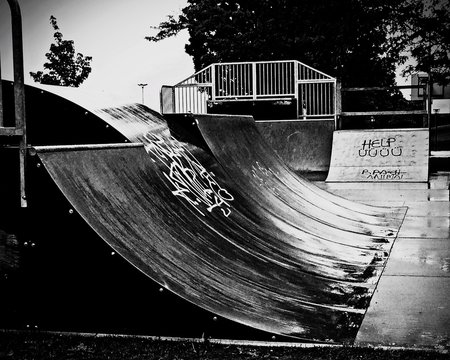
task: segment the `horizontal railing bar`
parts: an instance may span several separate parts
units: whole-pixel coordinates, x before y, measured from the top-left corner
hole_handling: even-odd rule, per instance
[[[22,136],[24,133],[23,128],[9,127],[0,127],[0,136]]]
[[[334,113],[325,113],[323,114],[315,114],[299,115],[300,118],[304,118],[302,117],[308,118],[312,118],[329,117],[334,116]]]
[[[214,63],[210,65],[238,65],[261,64],[281,63],[284,63],[295,62],[300,63],[296,60],[276,60],[272,61],[254,61],[234,62],[226,62]]]
[[[443,151],[430,151],[430,157],[433,158],[450,158],[450,151],[445,151],[445,150]]]
[[[256,97],[275,97],[279,96],[284,97],[295,96],[295,93],[269,93],[265,94],[256,94]],[[253,94],[247,94],[245,95],[216,95],[216,98],[227,98],[246,97],[253,97]]]
[[[380,115],[384,116],[387,115],[427,115],[427,111],[425,110],[405,110],[403,111],[371,111],[349,112],[343,112],[339,114],[342,116],[371,116]]]
[[[411,89],[424,88],[427,86],[423,85],[397,85],[399,86],[381,87],[360,87],[342,88],[341,91],[351,92],[368,91],[380,91],[396,89]]]
[[[250,98],[231,98],[227,99],[221,98],[223,99],[208,100],[208,102],[213,102],[211,103],[218,102],[231,102],[229,101],[238,102],[246,102],[258,100],[259,101],[269,101],[288,100],[293,99],[293,97],[289,97],[281,98],[283,97],[271,98],[266,97],[264,98],[259,98],[255,99],[248,97]]]
[[[333,79],[312,79],[308,80],[296,80],[297,84],[301,84],[318,83],[333,83],[336,81]]]
[[[211,87],[214,85],[211,83],[194,83],[190,84],[181,84],[173,86],[176,88],[181,88],[198,87]]]

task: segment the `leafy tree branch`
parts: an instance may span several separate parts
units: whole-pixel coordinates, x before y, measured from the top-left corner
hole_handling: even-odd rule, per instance
[[[91,65],[92,57],[75,52],[74,43],[72,40],[64,40],[57,23],[57,19],[53,16],[50,16],[50,23],[54,30],[54,38],[55,42],[51,44],[49,52],[45,54],[48,61],[43,65],[45,71],[29,72],[34,81],[44,84],[77,87],[85,81],[91,72]]]

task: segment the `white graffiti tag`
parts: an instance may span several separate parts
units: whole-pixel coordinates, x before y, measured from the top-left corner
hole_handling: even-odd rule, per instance
[[[378,169],[369,170],[367,169],[363,169],[361,174],[370,180],[393,180],[393,181],[402,179],[405,173],[403,172],[399,169],[394,170]]]
[[[277,173],[270,168],[266,168],[265,166],[261,165],[259,161],[256,161],[254,165],[252,165],[252,175],[256,180],[259,184],[259,186],[263,186],[272,190],[272,191],[275,195],[279,195],[279,193],[278,189],[270,185],[270,183],[269,179],[272,179],[274,176],[277,177]]]
[[[215,175],[205,169],[188,149],[174,139],[164,139],[157,135],[149,133],[145,137],[148,142],[146,145],[146,151],[151,155],[154,162],[156,162],[155,158],[165,166],[167,170],[162,173],[175,189],[171,192],[177,196],[184,199],[198,211],[201,215],[205,216],[201,204],[208,212],[212,212],[215,208],[219,208],[224,216],[228,217],[231,213],[229,201],[234,200],[233,196],[225,189],[218,184],[214,177]]]

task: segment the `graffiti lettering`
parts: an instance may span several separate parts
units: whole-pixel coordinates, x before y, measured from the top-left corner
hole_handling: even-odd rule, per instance
[[[220,209],[223,215],[227,217],[231,214],[230,203],[235,198],[225,189],[218,184],[214,177],[213,173],[206,170],[186,147],[180,144],[172,138],[168,139],[164,139],[154,134],[149,133],[145,137],[148,142],[146,149],[147,153],[150,154],[153,161],[162,163],[166,169],[163,173],[165,177],[173,187],[172,193],[177,196],[183,199],[197,210],[201,215],[205,216],[203,208],[206,207],[207,212],[211,212],[216,208]]]
[[[397,157],[402,155],[402,146],[394,146],[397,140],[395,137],[387,137],[389,138],[374,139],[364,140],[362,144],[360,149],[358,149],[358,153],[359,157],[379,157],[395,156]]]
[[[385,147],[391,147],[391,143],[392,144],[396,142],[396,138],[394,137],[389,137],[391,138],[386,138],[371,140],[373,139],[365,140],[364,141],[362,145],[362,149],[367,149]]]
[[[379,169],[367,170],[369,169],[364,169],[361,173],[366,179],[371,180],[389,180],[393,181],[402,179],[405,173],[401,171],[400,170],[400,169],[393,170]]]

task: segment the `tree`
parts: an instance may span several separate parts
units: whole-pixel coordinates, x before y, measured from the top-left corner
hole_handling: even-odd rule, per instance
[[[172,17],[153,28],[158,30],[157,35],[145,38],[150,41],[160,41],[175,34],[186,28],[190,34],[189,42],[186,46],[186,52],[193,57],[194,65],[197,71],[214,62],[285,60],[298,60],[339,79],[344,87],[365,87],[372,86],[391,87],[395,85],[396,67],[401,58],[400,53],[391,52],[387,57],[386,40],[389,33],[392,13],[404,0],[373,0],[369,2],[362,0],[188,0],[188,5],[182,11],[178,18]],[[343,102],[346,111],[384,110],[396,108],[403,97],[399,91],[390,91],[366,93],[346,93]]]
[[[91,72],[91,65],[92,57],[84,55],[80,53],[75,53],[74,42],[71,40],[63,40],[63,36],[57,24],[57,20],[54,16],[50,16],[50,22],[55,32],[54,35],[55,43],[51,44],[49,52],[45,55],[48,60],[43,66],[45,71],[29,72],[34,81],[44,84],[77,87],[85,81]]]
[[[183,29],[188,29],[190,36],[189,42],[186,46],[186,52],[193,57],[195,68],[199,70],[213,62],[297,59],[342,80],[345,86],[392,85],[395,77],[395,66],[400,57],[383,57],[385,50],[383,46],[388,32],[386,20],[392,10],[400,0],[380,0],[368,2],[360,0],[239,0],[230,1],[190,0],[178,18],[171,17],[156,28],[160,31],[154,36],[147,36],[148,41],[158,41],[176,34]]]
[[[442,0],[405,0],[395,10],[389,24],[389,35],[387,43],[388,52],[393,53],[403,53],[400,63],[404,63],[411,56],[415,61],[407,65],[403,71],[403,75],[409,75],[416,72],[425,72],[431,74],[434,80],[442,84],[446,84],[450,82],[450,7],[448,1]]]
[[[184,29],[189,30],[190,38],[185,51],[193,57],[195,68],[199,70],[213,62],[279,59],[297,59],[341,79],[345,86],[366,85],[388,85],[393,83],[395,67],[404,63],[411,57],[416,61],[408,65],[404,71],[405,75],[420,71],[431,72],[441,80],[450,79],[450,8],[447,0],[374,0],[369,2],[361,0],[227,0],[189,0],[178,19],[170,15],[168,20],[153,28],[158,30],[157,35],[145,37],[150,41],[158,41],[174,35]]]

